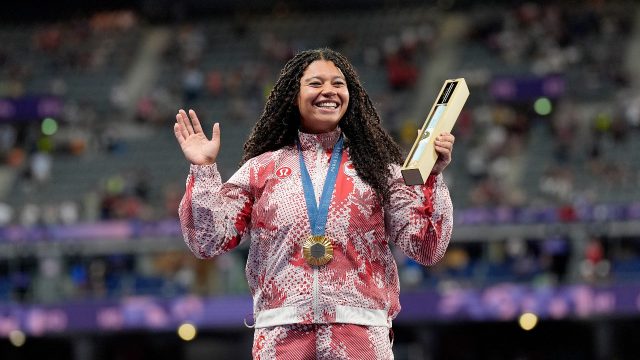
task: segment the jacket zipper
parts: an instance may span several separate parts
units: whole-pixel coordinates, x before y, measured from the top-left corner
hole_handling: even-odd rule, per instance
[[[313,299],[313,311],[314,323],[321,323],[321,317],[319,305],[319,268],[315,265],[313,268],[313,295],[312,293]]]

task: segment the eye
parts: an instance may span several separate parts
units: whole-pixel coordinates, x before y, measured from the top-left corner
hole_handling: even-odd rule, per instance
[[[308,83],[309,86],[316,87],[321,86],[321,82],[317,81],[313,81]]]
[[[333,82],[333,85],[337,87],[342,87],[346,85],[345,81],[341,80],[337,80]]]

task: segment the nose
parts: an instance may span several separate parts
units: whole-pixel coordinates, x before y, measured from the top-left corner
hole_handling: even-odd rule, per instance
[[[336,91],[331,84],[327,84],[329,85],[323,85],[321,94],[327,97],[328,97],[336,95]]]

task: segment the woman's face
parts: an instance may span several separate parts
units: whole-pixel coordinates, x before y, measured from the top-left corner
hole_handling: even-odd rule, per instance
[[[300,89],[298,94],[296,103],[301,117],[301,131],[309,133],[319,133],[328,132],[334,130],[345,113],[347,109],[349,101],[349,94],[346,79],[340,70],[335,66],[333,62],[324,60],[316,60],[310,64],[305,70],[300,81]]]

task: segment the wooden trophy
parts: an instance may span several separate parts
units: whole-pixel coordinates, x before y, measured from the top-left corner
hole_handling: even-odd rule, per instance
[[[450,132],[454,125],[469,95],[469,91],[464,78],[446,80],[429,113],[401,169],[402,176],[406,185],[421,185],[425,183],[438,157],[434,147],[435,138],[442,132]]]

